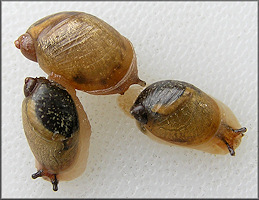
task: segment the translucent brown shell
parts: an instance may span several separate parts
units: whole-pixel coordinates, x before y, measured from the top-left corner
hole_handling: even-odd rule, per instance
[[[118,97],[120,107],[127,113],[131,112],[132,116],[136,119],[139,129],[151,138],[159,142],[165,143],[170,145],[174,144],[203,151],[214,154],[225,154],[230,153],[232,156],[235,155],[235,149],[240,145],[243,134],[246,130],[246,128],[241,126],[234,114],[225,104],[211,97],[196,87],[186,82],[166,80],[154,83],[147,87],[142,92],[138,89],[131,88],[122,96]],[[131,97],[137,97],[133,100]]]
[[[144,86],[145,82],[139,79],[137,69],[136,55],[133,47],[130,41],[124,37],[112,27],[102,20],[92,15],[80,12],[62,12],[45,17],[30,26],[27,32],[33,40],[36,53],[37,61],[42,69],[48,74],[53,73],[59,75],[72,86],[77,89],[93,94],[113,94],[118,93],[122,94],[133,84],[139,84]]]
[[[58,191],[58,181],[68,181],[76,178],[82,174],[85,171],[86,167],[89,150],[89,144],[91,132],[91,127],[86,114],[79,100],[76,96],[75,90],[68,85],[63,84],[67,91],[71,96],[75,104],[79,122],[79,128],[70,138],[64,138],[64,136],[52,132],[47,129],[43,125],[38,118],[35,109],[35,103],[31,96],[37,89],[35,89],[41,80],[43,78],[26,78],[25,83],[25,93],[26,97],[23,102],[22,107],[22,111],[23,127],[27,140],[35,158],[35,164],[38,171],[32,175],[33,179],[41,177],[49,181],[53,184],[53,190]],[[57,77],[52,79],[60,82]],[[46,79],[42,80],[46,82]]]

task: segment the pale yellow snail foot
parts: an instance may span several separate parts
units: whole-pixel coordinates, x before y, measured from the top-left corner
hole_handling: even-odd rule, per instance
[[[33,179],[40,177],[52,183],[54,192],[58,190],[57,185],[59,181],[69,181],[78,177],[84,172],[86,168],[90,142],[91,127],[86,114],[81,103],[76,95],[75,89],[72,88],[56,76],[53,75],[51,80],[42,77],[38,78],[33,78],[29,77],[25,79],[25,85],[24,90],[25,98],[22,107],[23,125],[25,134],[30,147],[35,158],[35,167],[37,168],[37,172],[32,175]],[[47,115],[50,113],[59,113],[58,117],[54,116],[54,117]],[[54,81],[54,79],[59,81],[62,85]],[[61,120],[62,120],[63,125],[59,125]],[[41,119],[46,119],[49,121],[44,121]],[[67,127],[63,129],[62,127]]]
[[[170,145],[175,144],[183,147],[187,147],[203,151],[208,153],[224,155],[230,153],[233,157],[235,154],[235,149],[240,145],[243,134],[246,130],[246,128],[241,126],[239,122],[231,110],[223,103],[211,97],[193,85],[182,81],[172,80],[165,80],[153,83],[144,89],[137,97],[134,103],[132,103],[132,99],[124,102],[119,102],[120,107],[124,110],[129,110],[128,104],[132,105],[130,112],[133,117],[137,120],[137,124],[141,131],[153,139],[161,141]]]

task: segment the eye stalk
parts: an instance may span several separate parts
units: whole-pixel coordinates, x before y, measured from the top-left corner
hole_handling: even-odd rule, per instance
[[[143,90],[136,99],[130,111],[131,115],[139,122],[137,124],[141,131],[148,135],[153,139],[158,139],[159,142],[163,141],[169,144],[175,144],[203,151],[214,154],[225,154],[230,153],[231,157],[235,155],[235,149],[240,145],[242,137],[247,130],[245,127],[242,127],[233,113],[226,105],[205,93],[193,85],[182,81],[172,80],[165,80],[156,82],[150,85]]]
[[[59,181],[68,181],[74,179],[82,174],[86,167],[89,149],[89,144],[91,132],[91,127],[86,114],[80,101],[77,97],[75,91],[70,88],[67,91],[67,84],[61,85],[53,80],[47,79],[43,77],[28,77],[25,80],[24,89],[25,97],[22,104],[22,112],[23,128],[29,145],[36,160],[35,165],[37,169],[36,173],[31,174],[33,179],[40,177],[52,183],[54,192],[58,190],[58,185]]]
[[[30,60],[37,62],[36,52],[35,49],[33,40],[31,36],[27,33],[26,33],[22,35],[21,35],[14,43],[17,48],[20,49],[23,55]]]

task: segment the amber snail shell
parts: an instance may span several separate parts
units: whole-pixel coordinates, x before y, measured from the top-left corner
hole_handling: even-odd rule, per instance
[[[37,172],[32,175],[33,179],[41,177],[49,181],[53,184],[53,190],[58,191],[58,181],[69,181],[81,175],[85,171],[88,155],[89,143],[91,132],[91,128],[89,122],[81,104],[75,94],[76,94],[74,89],[68,87],[66,88],[54,81],[46,79],[42,77],[36,78],[27,77],[25,80],[24,90],[25,98],[22,104],[22,115],[24,131],[28,142],[35,158]]]
[[[25,34],[21,35],[15,42],[16,47],[19,48],[24,56],[33,61],[38,62],[41,68],[48,74],[53,73],[60,76],[76,89],[84,91],[93,94],[104,95],[117,93],[122,94],[133,84],[139,84],[145,87],[145,82],[139,79],[138,74],[136,57],[134,49],[130,41],[112,27],[102,20],[92,15],[81,12],[60,12],[41,19],[30,26]]]
[[[130,110],[131,114],[136,119],[141,130],[146,134],[157,141],[171,145],[174,144],[195,149],[214,154],[225,154],[230,153],[232,156],[235,155],[235,150],[240,144],[244,132],[246,132],[246,128],[241,126],[232,111],[223,103],[211,97],[196,87],[188,83],[175,80],[166,80],[154,83],[145,88],[138,96]]]

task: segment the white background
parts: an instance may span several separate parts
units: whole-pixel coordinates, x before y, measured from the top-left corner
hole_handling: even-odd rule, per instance
[[[52,197],[62,198],[85,197],[169,197],[174,198],[231,197],[240,198],[257,197],[257,93],[257,2],[74,2],[2,2],[2,9],[2,191],[2,197],[9,198],[32,198],[39,197],[43,198]],[[40,178],[33,181],[31,174],[37,171],[34,166],[34,158],[27,143],[23,130],[21,118],[21,104],[24,97],[23,92],[24,79],[28,76],[37,77],[46,75],[37,64],[26,59],[15,47],[13,42],[35,21],[47,15],[62,11],[73,11],[84,11],[94,15],[110,24],[133,43],[137,56],[139,73],[140,77],[149,83],[165,79],[175,79],[189,82],[228,105],[236,115],[242,126],[246,126],[248,130],[236,152],[236,157],[214,155],[195,150],[175,146],[171,147],[154,142],[138,130],[133,119],[126,116],[117,105],[117,95],[105,96],[94,96],[81,92],[77,93],[84,106],[92,127],[92,132],[87,170],[78,178],[69,182],[60,182],[58,192],[52,192],[52,184]]]

